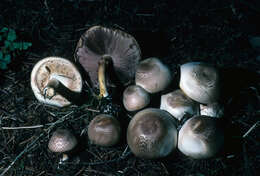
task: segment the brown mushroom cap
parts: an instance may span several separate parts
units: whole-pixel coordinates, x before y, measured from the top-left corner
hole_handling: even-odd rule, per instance
[[[121,128],[119,123],[113,116],[106,114],[100,114],[96,116],[95,116],[93,120],[90,123],[88,127],[88,136],[90,141],[94,144],[101,146],[110,146],[114,145],[119,141],[121,133]]]
[[[180,70],[181,70],[180,83],[180,87],[184,93],[192,99],[203,104],[205,104],[212,103],[217,101],[219,97],[220,86],[219,75],[218,70],[214,67],[208,64],[200,62],[190,62],[185,64],[181,65]]]
[[[50,99],[44,97],[44,89],[50,81],[55,80],[57,80],[62,83],[65,87],[74,92],[76,92],[80,93],[82,89],[82,78],[79,72],[73,63],[66,59],[59,57],[48,57],[39,61],[34,67],[31,73],[31,86],[35,96],[39,101],[47,104],[54,105],[60,107],[66,106],[71,104],[71,102],[66,99],[66,98],[59,94],[57,94],[53,97]],[[52,91],[51,88],[50,91]],[[51,92],[46,92],[49,93]]]
[[[199,104],[188,97],[179,89],[161,96],[161,100],[160,109],[168,111],[171,115],[179,120],[181,120],[185,114],[189,114],[191,116],[195,115],[199,115]]]
[[[181,129],[180,128],[178,139],[178,149],[184,154],[192,158],[197,159],[204,159],[208,158],[213,157],[222,149],[224,142],[224,134],[223,129],[219,123],[219,119],[214,118],[206,116],[194,116],[185,122]]]
[[[168,87],[172,80],[172,75],[168,67],[161,62],[158,58],[149,58],[140,62],[137,68],[135,76],[135,81],[136,85],[138,85],[144,88],[147,92],[152,93],[160,92],[161,91]]]
[[[159,109],[152,108],[148,108],[138,112],[132,119],[129,124],[127,131],[127,142],[131,150],[137,157],[146,158],[158,158],[166,156],[172,152],[176,148],[177,142],[177,131],[173,117],[169,113]]]
[[[134,111],[139,110],[143,108],[149,104],[150,102],[150,95],[141,87],[137,85],[130,85],[132,86],[128,86],[124,91],[123,96],[123,103],[125,108],[129,111]]]
[[[108,55],[112,57],[114,69],[116,74],[119,79],[124,85],[134,78],[134,75],[136,70],[136,66],[139,61],[141,57],[141,52],[138,44],[136,40],[130,35],[120,30],[116,30],[99,26],[94,26],[87,30],[81,37],[77,45],[75,53],[75,57],[76,61],[80,63],[88,74],[91,80],[92,85],[96,88],[98,88],[98,62],[103,55]]]
[[[53,152],[58,152],[60,153],[69,151],[73,149],[77,144],[77,140],[73,134],[69,131],[65,129],[57,129],[52,135],[49,141],[48,146],[49,150],[51,150]]]

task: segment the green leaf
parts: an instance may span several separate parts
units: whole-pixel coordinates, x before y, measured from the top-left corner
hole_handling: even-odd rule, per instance
[[[11,42],[15,40],[16,38],[16,32],[14,30],[10,29],[9,28],[8,37],[7,35],[7,40],[11,41]]]
[[[8,28],[7,27],[3,27],[0,31],[0,32],[4,33],[8,31]]]
[[[6,48],[9,48],[11,44],[11,42],[7,40],[5,40],[4,45]]]
[[[4,62],[0,62],[0,69],[4,70],[7,69],[7,64]]]
[[[2,36],[0,34],[0,41],[2,41]]]
[[[3,61],[4,60],[6,64],[9,64],[11,61],[11,56],[12,55],[8,54],[4,57]]]
[[[3,57],[3,54],[1,50],[0,52],[0,59],[4,58]]]
[[[28,42],[23,42],[22,45],[23,50],[27,50],[31,45],[32,47],[32,43]]]

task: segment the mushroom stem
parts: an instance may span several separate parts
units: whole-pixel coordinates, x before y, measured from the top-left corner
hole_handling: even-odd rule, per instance
[[[98,73],[99,89],[100,93],[99,94],[99,98],[104,98],[108,96],[109,95],[106,84],[106,69],[109,64],[112,60],[113,59],[109,56],[106,55],[102,56],[102,57],[99,62]]]
[[[80,98],[81,93],[80,92],[76,92],[71,90],[66,86],[66,82],[68,82],[68,79],[74,79],[72,78],[66,77],[62,75],[59,75],[53,74],[47,84],[44,88],[43,90],[43,94],[44,98],[51,99],[58,93],[59,94],[65,98],[69,101],[76,103]]]

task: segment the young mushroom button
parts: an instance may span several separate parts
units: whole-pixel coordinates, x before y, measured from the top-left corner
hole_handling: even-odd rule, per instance
[[[198,102],[203,104],[207,104],[212,103],[217,101],[219,97],[220,86],[219,75],[218,70],[214,67],[205,63],[199,62],[191,62],[181,65],[180,70],[181,70],[180,81],[180,87],[184,93],[192,99]]]
[[[159,92],[163,90],[169,86],[172,80],[172,75],[168,67],[161,62],[158,58],[149,58],[140,62],[137,68],[135,77],[135,81],[136,85],[138,85],[144,88],[147,92],[151,93],[155,93]]]
[[[174,121],[173,117],[167,112],[159,109],[152,108],[148,108],[138,112],[132,119],[129,124],[127,131],[127,142],[132,152],[138,157],[152,159],[157,158],[164,157],[171,153],[176,147],[177,143],[177,130]]]
[[[224,134],[223,129],[219,123],[219,119],[214,118],[206,116],[194,116],[185,122],[181,129],[180,128],[178,139],[178,149],[184,154],[192,158],[197,159],[205,159],[216,156],[217,153],[222,149],[224,142]]]
[[[119,123],[113,116],[105,114],[100,114],[96,116],[95,116],[93,120],[90,123],[88,127],[88,136],[90,141],[94,144],[101,146],[112,146],[116,144],[119,141],[121,133],[121,128]]]
[[[77,144],[77,140],[73,134],[69,131],[65,129],[57,129],[52,135],[49,141],[48,146],[49,150],[53,152],[64,153],[62,152],[67,152],[73,149]]]
[[[150,102],[150,96],[148,92],[147,92],[141,87],[137,85],[130,85],[132,86],[128,86],[124,91],[123,96],[123,103],[126,110],[131,111],[136,111],[141,109],[148,105]]]
[[[39,61],[34,67],[31,73],[31,87],[33,91],[35,96],[39,101],[44,103],[61,107],[70,105],[74,101],[78,101],[78,98],[80,98],[80,94],[82,90],[82,78],[79,72],[73,63],[66,59],[58,57],[48,57]]]
[[[160,109],[165,110],[171,114],[171,115],[181,121],[184,116],[185,115],[193,116],[194,115],[199,115],[199,104],[188,97],[179,89],[161,96],[161,100]]]
[[[75,53],[75,58],[77,62],[79,62],[88,74],[92,85],[95,88],[103,89],[104,87],[98,87],[105,81],[113,85],[110,81],[98,77],[104,77],[104,71],[105,73],[104,65],[105,61],[100,63],[100,59],[108,58],[112,59],[113,69],[117,78],[121,84],[125,85],[129,83],[134,77],[135,72],[137,64],[141,58],[141,52],[138,44],[136,40],[130,35],[120,30],[111,29],[100,26],[94,26],[87,30],[81,37],[77,45]],[[100,94],[101,98],[107,96],[106,90],[101,90]]]

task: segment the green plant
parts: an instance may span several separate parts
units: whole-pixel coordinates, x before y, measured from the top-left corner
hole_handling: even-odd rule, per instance
[[[13,58],[19,54],[23,51],[28,49],[28,48],[33,44],[29,42],[17,41],[16,40],[17,38],[15,30],[5,27],[3,27],[0,31],[0,69],[3,69],[1,70],[7,69],[7,65],[11,62],[11,58]]]

